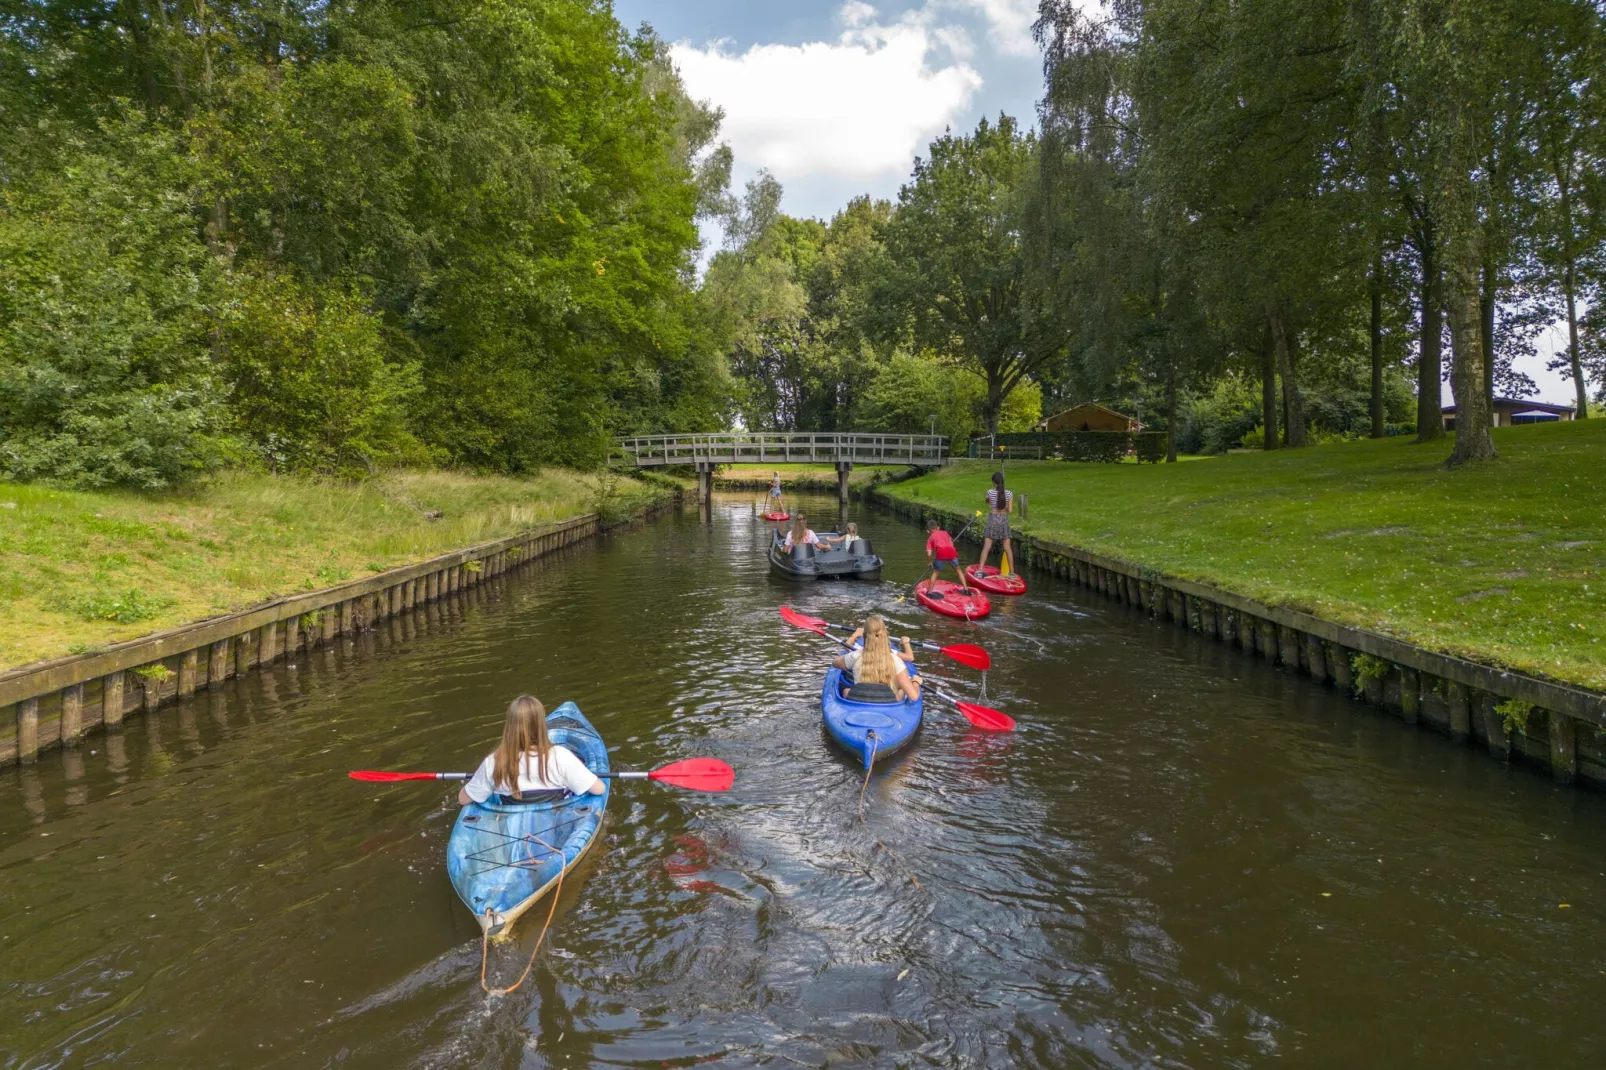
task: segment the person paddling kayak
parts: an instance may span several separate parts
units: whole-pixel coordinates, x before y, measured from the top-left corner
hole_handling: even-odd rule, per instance
[[[958,551],[949,535],[936,518],[930,518],[927,523],[929,535],[926,545],[926,551],[933,568],[929,584],[934,584],[940,579],[943,568],[951,568],[957,576],[960,586],[968,593],[970,589],[969,582],[959,564]]]
[[[575,795],[589,794],[602,795],[606,789],[602,781],[569,749],[550,741],[545,709],[536,698],[521,694],[511,702],[508,708],[501,742],[493,753],[487,756],[459,792],[458,804],[485,803],[495,794],[519,801],[526,792],[565,790]]]
[[[919,683],[909,675],[908,665],[914,661],[911,644],[906,636],[902,641],[903,650],[894,653],[884,618],[872,614],[848,640],[849,649],[835,659],[833,665],[844,672],[853,684],[845,697],[858,697],[861,688],[878,686],[887,689],[888,701],[906,698],[916,702],[920,696]],[[862,637],[863,646],[855,646]]]

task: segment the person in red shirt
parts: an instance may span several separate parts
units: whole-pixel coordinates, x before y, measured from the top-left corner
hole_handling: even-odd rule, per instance
[[[937,519],[933,518],[926,522],[929,534],[925,549],[933,567],[930,582],[934,585],[940,577],[943,569],[950,568],[954,571],[959,583],[967,592],[970,590],[968,581],[959,563],[958,551],[948,533],[941,526]]]

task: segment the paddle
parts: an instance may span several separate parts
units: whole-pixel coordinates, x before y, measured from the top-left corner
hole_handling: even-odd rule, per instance
[[[953,705],[976,727],[993,731],[1013,731],[1017,723],[1002,711],[989,707],[963,701],[937,687],[934,683],[925,683],[924,686],[944,700]]]
[[[963,665],[984,672],[990,669],[990,655],[982,647],[971,644],[956,644],[945,646],[923,640],[911,640],[912,644],[926,650],[938,652]],[[821,619],[807,616],[790,607],[782,606],[780,612],[783,619],[795,626],[825,635],[827,629],[851,633],[854,629],[845,625],[829,623]]]
[[[897,601],[904,604],[914,593],[915,588],[926,578],[928,569],[924,570],[913,584],[909,585],[909,589],[899,596]],[[976,519],[982,516],[982,511],[977,511],[974,515],[960,530],[958,534],[953,537],[955,544],[961,539]],[[961,568],[961,577],[964,572]],[[940,597],[940,593],[935,596]]]
[[[924,677],[919,677],[923,692],[928,688],[955,707],[974,727],[997,731],[1012,731],[1016,724],[1007,714],[992,708],[956,699],[932,685],[928,685]],[[829,635],[825,629],[827,625],[821,620],[817,626],[807,623],[815,620],[792,610],[788,616],[789,607],[782,607],[782,614],[789,622],[805,630],[812,631],[835,642],[844,648],[848,648],[848,642],[838,637]]]
[[[635,780],[651,780],[690,790],[710,792],[722,792],[730,789],[734,781],[734,771],[730,765],[718,759],[699,757],[674,762],[649,771],[615,771],[595,773],[600,779]],[[467,781],[473,774],[446,772],[402,772],[359,770],[348,773],[351,779],[369,782],[393,782],[423,780]]]

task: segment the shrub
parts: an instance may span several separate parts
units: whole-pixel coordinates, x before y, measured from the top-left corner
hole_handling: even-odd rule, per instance
[[[234,280],[234,299],[226,316],[227,366],[238,424],[271,470],[353,476],[369,475],[377,466],[429,459],[427,452],[407,428],[407,404],[421,389],[416,362],[390,358],[379,317],[367,311],[354,287],[332,282],[312,292],[285,275],[240,276]]]
[[[212,375],[205,309],[217,275],[194,228],[192,195],[172,193],[190,186],[172,137],[131,120],[107,125],[97,136],[45,138],[33,156],[45,159],[39,170],[15,176],[0,197],[0,477],[87,489],[118,485],[159,489],[222,463],[229,453],[221,386]]]

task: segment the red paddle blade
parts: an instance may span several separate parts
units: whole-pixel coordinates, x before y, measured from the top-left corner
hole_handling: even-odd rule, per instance
[[[975,727],[993,731],[1013,731],[1016,726],[1015,721],[1000,710],[963,701],[951,700],[956,707]]]
[[[971,644],[956,644],[941,647],[941,653],[955,661],[970,668],[985,672],[990,669],[991,662],[989,654],[982,647]]]
[[[424,772],[395,772],[368,770],[349,772],[349,777],[355,780],[373,782],[392,782],[422,780],[437,780],[437,774]]]
[[[731,788],[734,782],[734,770],[730,765],[718,759],[699,757],[675,762],[652,770],[649,774],[649,779],[691,790],[710,792],[722,792]]]
[[[781,617],[790,624],[803,629],[813,631],[825,636],[828,625],[824,620],[806,615],[788,606],[781,606],[780,611]]]

